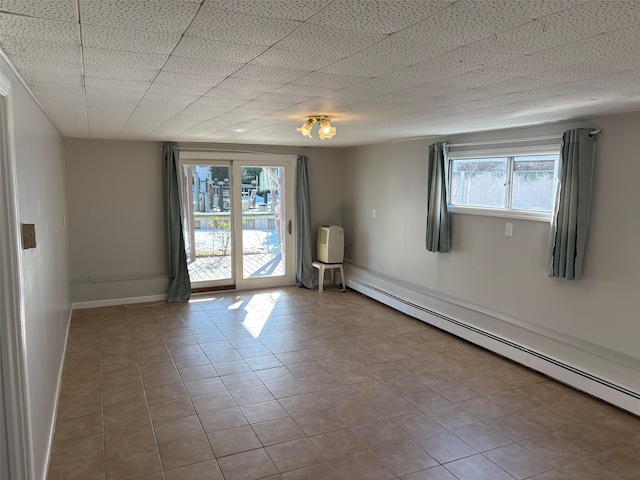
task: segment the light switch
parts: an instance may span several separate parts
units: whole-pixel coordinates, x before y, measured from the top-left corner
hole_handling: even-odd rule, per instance
[[[21,224],[22,238],[22,245],[24,250],[34,248],[36,247],[36,243],[35,224]]]
[[[372,218],[376,218],[376,213],[377,215],[376,209],[372,209],[372,214],[371,212]]]
[[[513,235],[513,224],[511,223],[506,223],[505,228],[505,236],[510,237],[514,236]]]

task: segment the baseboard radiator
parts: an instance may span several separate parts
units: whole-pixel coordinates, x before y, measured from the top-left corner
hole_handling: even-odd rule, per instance
[[[579,390],[615,405],[636,415],[640,415],[640,393],[627,388],[545,354],[452,317],[400,297],[351,275],[346,274],[346,283],[349,288],[417,319],[434,326],[489,350]]]

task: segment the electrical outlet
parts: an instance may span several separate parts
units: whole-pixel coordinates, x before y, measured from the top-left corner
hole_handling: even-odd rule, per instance
[[[505,228],[505,236],[510,237],[514,236],[513,235],[513,224],[511,223],[506,223]]]

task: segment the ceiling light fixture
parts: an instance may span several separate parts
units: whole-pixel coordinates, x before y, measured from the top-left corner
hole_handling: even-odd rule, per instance
[[[303,135],[311,138],[311,131],[315,122],[320,124],[319,134],[319,138],[323,140],[332,138],[336,132],[336,128],[331,126],[330,121],[331,117],[323,115],[317,116],[311,116],[306,120],[302,126],[296,129],[299,132]]]

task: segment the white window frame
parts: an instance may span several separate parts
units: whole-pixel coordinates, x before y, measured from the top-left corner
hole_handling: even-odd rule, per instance
[[[544,146],[528,146],[489,148],[478,150],[468,150],[457,152],[450,152],[447,159],[448,163],[448,170],[447,189],[449,189],[452,176],[453,161],[458,160],[503,157],[507,157],[507,183],[505,191],[507,207],[491,207],[460,205],[455,205],[448,203],[449,212],[454,213],[509,218],[547,222],[551,222],[554,212],[517,209],[510,208],[512,197],[512,179],[514,168],[514,157],[538,155],[560,154],[560,144]],[[555,176],[557,177],[559,162],[557,160],[555,168]],[[552,202],[554,206],[557,193],[557,185]]]

